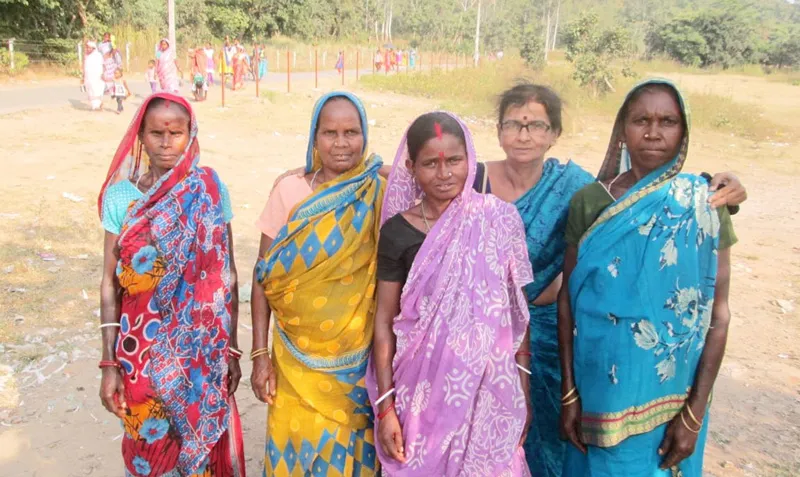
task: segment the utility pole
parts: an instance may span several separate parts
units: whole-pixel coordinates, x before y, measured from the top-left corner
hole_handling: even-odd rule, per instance
[[[477,9],[476,32],[475,36],[474,57],[474,66],[477,67],[479,63],[480,51],[480,31],[481,11],[482,1],[478,0]]]
[[[168,36],[170,47],[173,51],[177,58],[176,32],[175,25],[175,0],[167,0],[168,5]]]

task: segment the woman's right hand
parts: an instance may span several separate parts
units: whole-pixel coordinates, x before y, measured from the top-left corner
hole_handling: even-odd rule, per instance
[[[271,357],[267,354],[255,358],[251,375],[251,383],[255,396],[257,399],[270,405],[274,404],[274,399],[276,395],[276,374],[272,364]]]
[[[404,446],[402,434],[402,429],[396,412],[392,410],[383,418],[378,421],[378,438],[385,453],[390,457],[398,462],[405,463],[406,459],[404,453]]]
[[[587,452],[585,444],[581,441],[581,414],[582,416],[581,399],[565,406],[561,405],[560,426],[561,438],[567,440],[571,443],[583,453]]]
[[[125,413],[127,406],[125,399],[123,379],[118,368],[114,367],[103,367],[100,389],[100,395],[101,401],[106,410],[115,415],[121,419],[125,417]]]

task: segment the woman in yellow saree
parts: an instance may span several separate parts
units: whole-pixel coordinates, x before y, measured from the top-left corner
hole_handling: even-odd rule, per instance
[[[269,404],[265,464],[265,476],[373,476],[377,472],[373,432],[373,417],[364,383],[369,347],[372,339],[378,228],[385,181],[377,175],[382,162],[378,156],[367,157],[367,117],[359,99],[347,93],[332,93],[319,99],[312,118],[305,176],[288,175],[277,183],[257,224],[262,232],[259,260],[255,266],[252,299],[254,365],[251,380],[257,398]],[[270,315],[275,317],[272,358],[267,347]]]

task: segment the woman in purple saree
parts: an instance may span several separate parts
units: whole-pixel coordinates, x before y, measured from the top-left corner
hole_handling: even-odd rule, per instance
[[[531,418],[528,373],[530,362],[527,336],[529,313],[523,287],[533,280],[522,221],[513,205],[471,190],[476,171],[476,156],[469,130],[453,115],[441,112],[424,114],[412,123],[398,150],[386,191],[378,250],[377,297],[373,351],[367,376],[367,387],[376,416],[377,452],[386,476],[529,476],[522,445]]]

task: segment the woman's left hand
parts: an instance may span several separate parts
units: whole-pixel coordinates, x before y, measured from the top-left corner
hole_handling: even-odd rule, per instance
[[[228,391],[229,395],[234,394],[238,387],[242,374],[240,367],[239,360],[231,358],[228,365],[229,369],[228,376]]]
[[[670,422],[668,426],[663,440],[658,450],[658,454],[664,458],[661,464],[660,468],[665,470],[675,466],[688,457],[692,455],[695,450],[698,434],[691,431],[685,426],[681,420],[682,409]]]
[[[527,438],[529,430],[534,418],[533,409],[532,405],[528,402],[526,406],[527,411],[526,415],[526,419],[521,438],[519,442],[519,447],[523,446]]]
[[[737,206],[747,200],[747,191],[736,175],[729,172],[715,174],[712,178],[709,188],[710,192],[715,192],[709,200],[712,207],[717,208],[723,206]],[[724,188],[719,188],[724,185]]]

